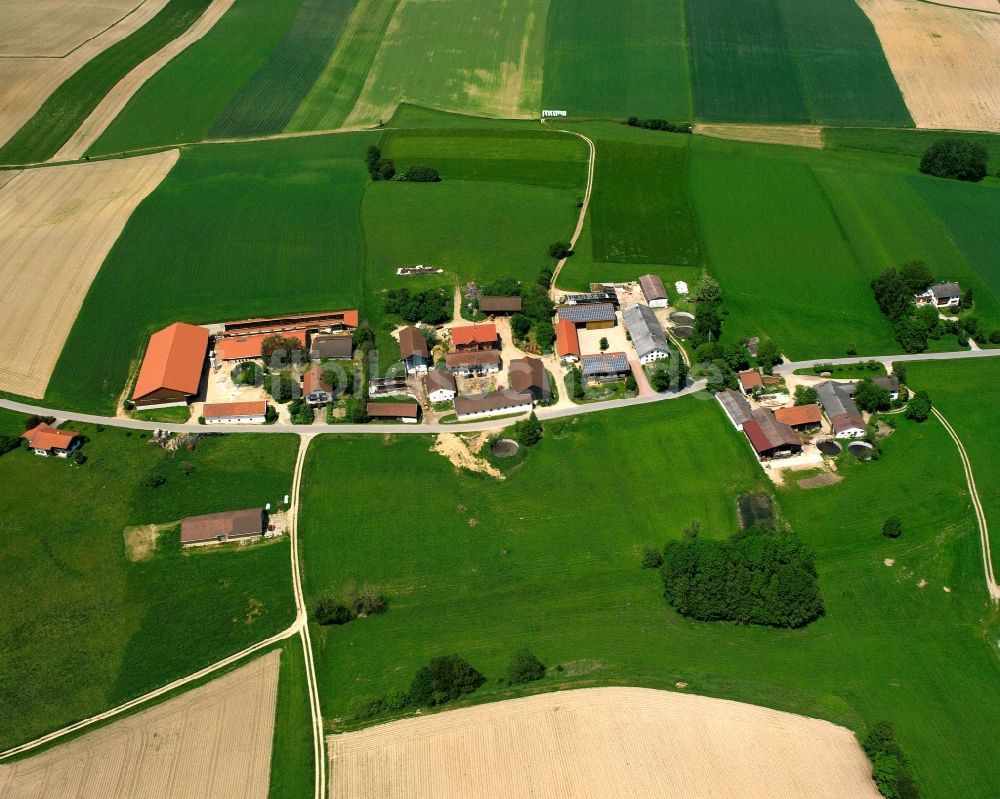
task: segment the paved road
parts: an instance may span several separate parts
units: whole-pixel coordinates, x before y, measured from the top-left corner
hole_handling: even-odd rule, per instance
[[[799,369],[809,368],[819,363],[827,363],[837,365],[851,364],[875,360],[887,366],[893,362],[925,361],[940,360],[959,360],[984,357],[1000,357],[1000,349],[981,349],[977,350],[934,353],[924,353],[893,355],[859,356],[844,358],[824,359],[820,358],[803,361],[786,362],[774,367],[774,374],[789,374]]]

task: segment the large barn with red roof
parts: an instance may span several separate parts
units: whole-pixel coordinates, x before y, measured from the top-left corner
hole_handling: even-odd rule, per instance
[[[206,328],[178,322],[152,335],[133,392],[133,400],[137,407],[163,407],[187,404],[190,399],[198,394],[201,377],[208,349],[209,333]]]

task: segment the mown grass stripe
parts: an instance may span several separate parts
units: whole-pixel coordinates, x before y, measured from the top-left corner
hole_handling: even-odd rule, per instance
[[[0,163],[27,163],[43,161],[53,156],[79,127],[110,90],[135,67],[186,31],[204,12],[212,0],[173,0],[144,26],[92,59],[59,86],[35,114],[0,150]]]
[[[356,0],[305,0],[289,31],[267,61],[233,97],[209,129],[208,134],[211,138],[238,136],[263,135],[282,132],[322,71],[335,47]]]

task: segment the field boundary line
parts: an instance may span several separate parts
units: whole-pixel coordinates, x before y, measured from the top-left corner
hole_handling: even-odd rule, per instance
[[[958,11],[964,11],[982,14],[995,15],[1000,15],[1000,10],[996,11],[992,11],[985,9],[965,7],[966,6],[958,6],[940,2],[935,2],[935,0],[918,0],[918,2],[925,4]]]
[[[1000,587],[995,580],[987,521],[976,487],[972,467],[964,446],[957,433],[941,412],[936,408],[932,408],[932,413],[942,424],[956,445],[961,459],[974,509],[981,542],[983,563],[988,593],[993,602],[1000,602]]]

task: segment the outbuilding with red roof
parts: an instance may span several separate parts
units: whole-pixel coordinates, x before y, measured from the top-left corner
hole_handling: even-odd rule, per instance
[[[582,356],[576,324],[571,319],[561,318],[556,323],[556,350],[562,362],[578,362]]]
[[[459,351],[472,350],[498,349],[498,334],[496,326],[491,323],[484,323],[452,328],[451,337],[454,348]]]

